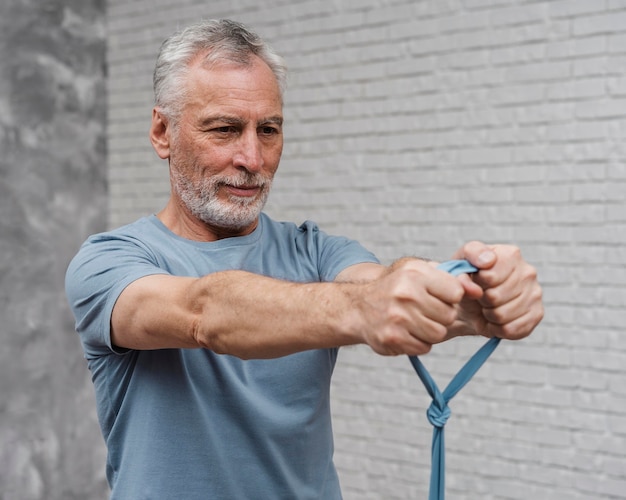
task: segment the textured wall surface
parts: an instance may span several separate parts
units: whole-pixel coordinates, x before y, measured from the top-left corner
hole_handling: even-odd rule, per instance
[[[57,500],[106,498],[103,442],[95,417],[93,390],[63,291],[64,269],[86,235],[105,226],[106,214],[104,61],[105,57],[104,2],[96,0],[3,0],[0,6],[0,420],[0,500]]]
[[[626,199],[626,0],[347,0],[334,2],[306,0],[179,2],[110,0],[108,14],[110,32],[109,171],[111,191],[110,224],[115,226],[161,208],[167,196],[167,167],[150,151],[147,135],[151,104],[150,77],[158,45],[174,28],[199,17],[231,17],[251,24],[285,55],[292,72],[286,99],[286,149],[268,210],[276,217],[296,221],[315,219],[328,231],[358,238],[386,262],[405,253],[445,259],[466,239],[517,243],[539,270],[545,289],[547,317],[536,333],[524,342],[503,344],[469,386],[451,402],[453,414],[447,426],[448,494],[453,499],[626,499]],[[336,458],[347,500],[426,498],[431,431],[425,417],[427,395],[405,358],[379,358],[364,347],[342,350],[333,385]],[[472,339],[462,339],[438,347],[424,360],[442,386],[480,343]]]

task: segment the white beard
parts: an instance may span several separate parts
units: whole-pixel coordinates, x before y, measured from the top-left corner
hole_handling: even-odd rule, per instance
[[[203,180],[202,184],[196,185],[176,170],[172,168],[173,188],[192,214],[205,223],[211,226],[232,230],[242,230],[253,224],[260,214],[268,198],[273,179],[257,174],[246,172],[236,176],[213,176]],[[230,195],[227,201],[219,200],[219,189],[224,185],[239,186],[252,184],[261,187],[260,194],[256,197],[241,197]]]

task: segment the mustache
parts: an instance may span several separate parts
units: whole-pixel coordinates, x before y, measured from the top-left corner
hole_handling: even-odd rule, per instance
[[[235,187],[250,186],[265,187],[272,184],[272,179],[258,173],[242,172],[241,175],[221,176],[212,178],[212,181],[216,187],[229,185]]]

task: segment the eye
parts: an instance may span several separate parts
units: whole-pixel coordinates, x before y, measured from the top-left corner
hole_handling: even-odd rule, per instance
[[[236,130],[234,126],[228,126],[223,126],[212,129],[212,131],[221,134],[225,134],[223,135],[229,134],[236,133]]]
[[[279,129],[277,127],[271,126],[264,126],[260,127],[259,132],[263,135],[275,135],[279,133]]]

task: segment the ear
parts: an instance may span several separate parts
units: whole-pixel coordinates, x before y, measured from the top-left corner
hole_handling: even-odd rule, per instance
[[[169,124],[167,119],[158,108],[154,107],[152,113],[152,120],[149,134],[152,145],[158,156],[162,159],[168,159],[170,155],[170,141],[168,128]]]

